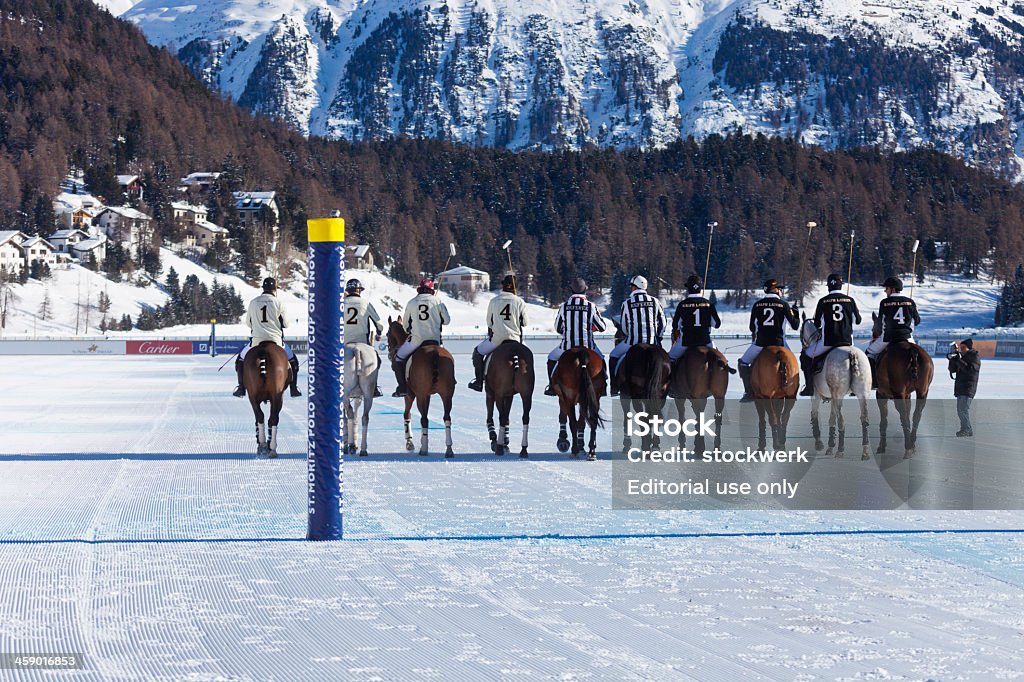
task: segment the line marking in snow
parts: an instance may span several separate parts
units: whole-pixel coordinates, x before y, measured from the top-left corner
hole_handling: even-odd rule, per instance
[[[441,542],[569,541],[573,542],[660,539],[745,538],[775,538],[829,536],[865,536],[960,535],[982,534],[1003,535],[1024,534],[1024,529],[851,529],[847,530],[765,531],[735,532],[699,532],[572,535],[560,534],[530,534],[443,536],[389,536],[346,538],[340,541],[346,543]],[[38,545],[61,544],[105,545],[126,544],[205,544],[279,542],[308,542],[305,538],[267,537],[263,538],[205,538],[91,539],[72,538],[45,540],[34,540],[0,539],[0,545]]]

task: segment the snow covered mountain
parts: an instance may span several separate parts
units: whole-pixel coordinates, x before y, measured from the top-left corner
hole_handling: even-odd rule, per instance
[[[137,3],[139,0],[95,0],[96,4],[107,9],[113,16],[118,16],[124,13]]]
[[[579,147],[584,145],[658,147],[691,134],[699,137],[736,130],[791,136],[830,148],[874,144],[896,150],[930,145],[1015,178],[1024,177],[1024,138],[1020,131],[1024,78],[1024,3],[999,0],[743,0],[213,0],[143,0],[125,13],[154,43],[171,47],[204,80],[253,110],[282,118],[303,132],[356,139],[401,135],[428,136],[515,149]]]

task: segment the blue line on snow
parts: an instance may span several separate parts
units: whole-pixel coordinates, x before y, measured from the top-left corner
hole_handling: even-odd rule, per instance
[[[641,539],[763,538],[808,537],[824,536],[949,535],[963,535],[978,534],[1007,535],[1024,534],[1024,529],[861,529],[854,530],[718,532],[704,532],[573,535],[551,534],[523,534],[460,536],[392,536],[345,538],[341,542],[371,543],[376,542],[499,542],[522,541],[609,541]],[[303,538],[268,537],[264,538],[207,538],[105,539],[90,540],[86,539],[22,540],[0,539],[0,545],[37,545],[60,544],[104,545],[117,544],[178,544],[288,542],[308,542]]]

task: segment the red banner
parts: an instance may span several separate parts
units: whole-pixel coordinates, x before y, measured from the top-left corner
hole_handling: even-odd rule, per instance
[[[191,341],[128,341],[126,345],[126,353],[129,355],[192,355],[193,351],[193,346]]]

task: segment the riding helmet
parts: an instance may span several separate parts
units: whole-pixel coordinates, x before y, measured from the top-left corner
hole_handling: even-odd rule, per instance
[[[571,289],[572,293],[577,294],[584,294],[587,292],[588,288],[587,282],[581,278],[577,278],[572,284]]]
[[[419,284],[418,288],[423,289],[427,289],[434,290],[434,283],[433,279],[428,277],[421,280]]]
[[[272,277],[266,277],[262,283],[262,287],[265,292],[276,291],[277,287],[276,280]]]
[[[502,281],[502,285],[503,289],[512,290],[515,286],[515,278],[513,274],[506,274]]]
[[[844,283],[841,275],[835,273],[831,273],[828,277],[827,282],[827,286],[830,291],[841,289]]]
[[[685,285],[687,292],[691,294],[699,294],[703,289],[703,284],[702,280],[698,275],[694,274],[689,277],[686,282]]]
[[[346,282],[345,291],[347,292],[356,291],[360,291],[365,290],[360,280],[354,278],[350,279]]]
[[[630,281],[630,285],[635,287],[640,290],[646,290],[648,286],[648,282],[646,278],[641,275],[635,275]]]
[[[772,278],[766,280],[764,284],[764,291],[770,294],[772,289],[781,289],[782,285],[778,283],[776,279]]]
[[[894,276],[889,276],[883,283],[883,288],[888,289],[892,289],[897,292],[902,291],[904,285],[901,279]]]

